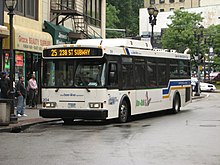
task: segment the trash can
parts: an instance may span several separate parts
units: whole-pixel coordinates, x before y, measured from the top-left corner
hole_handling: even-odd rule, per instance
[[[11,99],[0,99],[0,125],[5,125],[5,126],[9,125],[10,121],[10,115],[11,103]]]

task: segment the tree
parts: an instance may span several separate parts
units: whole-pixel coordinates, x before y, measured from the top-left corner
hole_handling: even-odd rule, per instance
[[[116,24],[116,28],[119,29],[125,29],[126,31],[127,36],[137,36],[139,32],[139,8],[144,7],[144,0],[138,0],[134,1],[130,0],[107,0],[107,2],[113,6],[115,6],[116,10],[120,12],[117,13],[117,17],[119,18],[119,22],[117,23]]]
[[[175,14],[168,17],[172,22],[169,26],[168,24],[168,29],[166,29],[162,37],[162,44],[164,48],[169,49],[174,49],[178,51],[179,52],[184,52],[188,47],[191,51],[191,54],[195,54],[196,48],[196,42],[194,36],[195,27],[204,19],[201,17],[201,13],[199,14],[194,13],[190,13],[186,11],[178,10],[174,11],[174,13]]]
[[[106,10],[106,27],[112,29],[118,28],[117,27],[117,23],[119,23],[120,22],[118,17],[117,15],[119,12],[120,11],[116,9],[114,5],[113,7],[112,5],[107,3]],[[106,37],[108,38],[112,38],[117,36],[120,35],[116,32],[108,31],[106,33]]]
[[[214,55],[215,53],[213,65],[215,71],[220,71],[220,25],[212,25],[208,27],[206,31],[206,36],[208,39],[207,44],[208,46],[212,46],[214,49]],[[209,39],[211,38],[211,43]],[[207,53],[208,55],[208,50]]]

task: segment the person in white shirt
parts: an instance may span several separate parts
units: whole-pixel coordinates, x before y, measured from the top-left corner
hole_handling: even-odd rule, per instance
[[[37,103],[36,97],[38,92],[38,88],[37,83],[35,77],[35,76],[36,75],[32,74],[31,78],[28,82],[28,86],[27,88],[29,95],[29,107],[35,107]]]

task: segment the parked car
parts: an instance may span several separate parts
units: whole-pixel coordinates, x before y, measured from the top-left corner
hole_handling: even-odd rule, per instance
[[[200,82],[200,91],[215,91],[216,89],[215,85],[208,83]],[[194,77],[192,77],[191,80],[192,90],[195,91],[196,89],[196,85],[198,81],[198,79]]]
[[[200,82],[200,87],[201,91],[215,91],[216,89],[215,85],[208,83]]]

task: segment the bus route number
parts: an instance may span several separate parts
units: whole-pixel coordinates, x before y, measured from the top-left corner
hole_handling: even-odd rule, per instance
[[[91,51],[90,49],[51,49],[51,56],[54,57],[58,57],[73,56],[85,56],[90,55]]]

